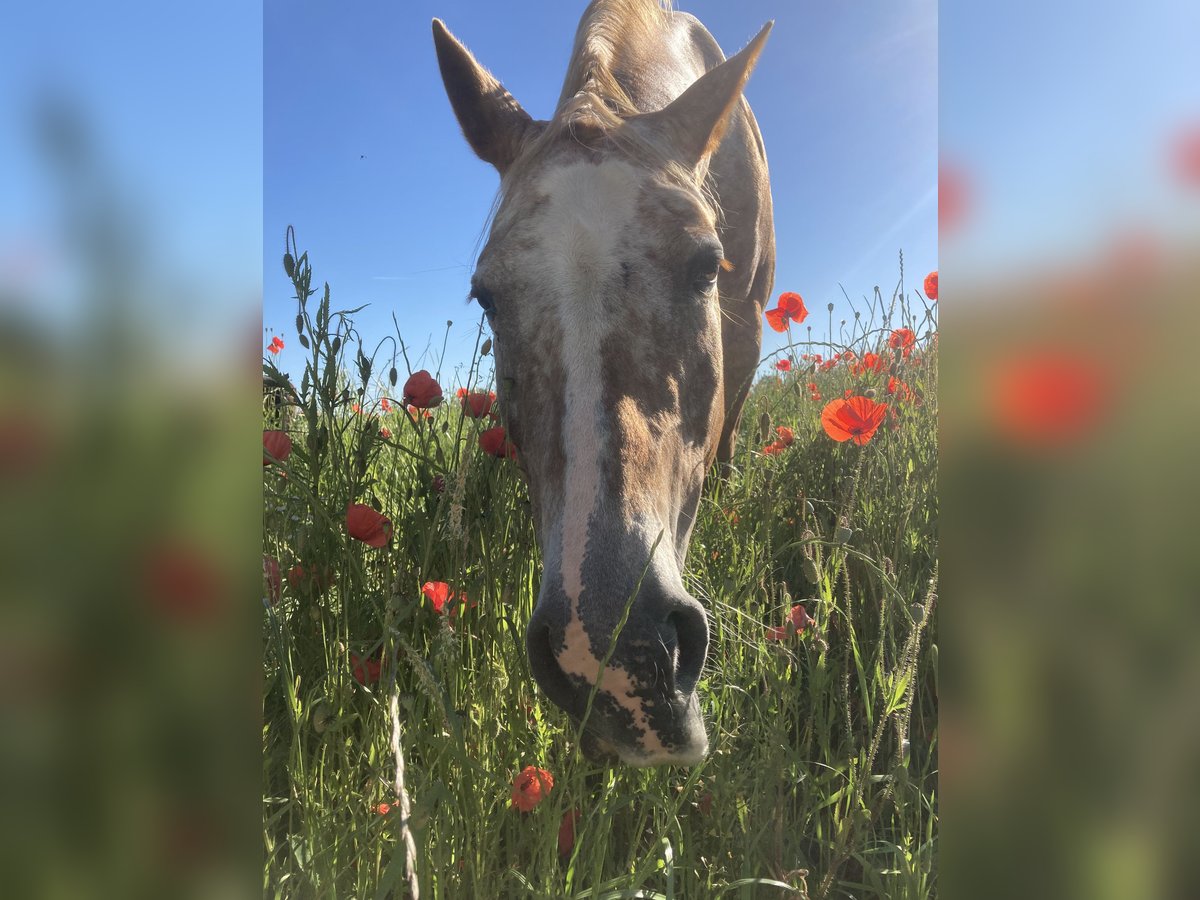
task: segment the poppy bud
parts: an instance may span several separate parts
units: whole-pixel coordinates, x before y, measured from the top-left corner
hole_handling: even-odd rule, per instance
[[[759,440],[762,442],[769,440],[771,433],[771,421],[769,413],[765,411],[760,416],[759,426],[760,432]]]
[[[304,327],[304,320],[302,314],[297,314],[296,321],[296,328],[298,333],[303,335]]]
[[[311,715],[311,719],[314,730],[319,734],[324,733],[333,719],[333,713],[327,704],[322,701],[316,704],[313,709]]]
[[[306,349],[310,349],[310,344],[307,338],[302,334],[298,335],[298,340],[302,346]]]
[[[337,354],[340,348],[341,344],[341,340],[339,336],[335,336],[331,343],[331,351],[333,355]]]
[[[802,570],[804,575],[808,582],[816,585],[819,581],[819,573],[815,562],[811,557],[805,556],[802,559]]]
[[[397,384],[398,378],[398,373],[396,367],[390,367],[389,376],[390,385],[394,386]]]
[[[827,304],[827,310],[831,313],[834,309],[834,304],[831,302]]]
[[[286,273],[289,278],[293,278],[295,271],[295,262],[290,252],[286,252],[283,257],[283,265]]]
[[[488,337],[483,344],[480,351],[481,356],[486,356],[490,353],[492,346],[492,339]]]
[[[863,395],[870,399],[874,399],[876,392],[873,388],[865,391]]]

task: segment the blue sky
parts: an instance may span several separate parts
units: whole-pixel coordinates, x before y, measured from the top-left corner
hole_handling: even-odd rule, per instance
[[[447,375],[470,355],[479,321],[478,310],[464,303],[478,239],[499,180],[493,169],[475,158],[463,140],[441,85],[430,35],[430,19],[441,18],[536,118],[549,118],[558,95],[583,1],[498,4],[479,0],[421,0],[340,4],[267,0],[264,21],[264,324],[279,331],[287,343],[281,366],[297,376],[303,366],[291,323],[296,311],[280,263],[286,226],[295,225],[301,248],[309,250],[317,280],[330,281],[336,309],[371,304],[355,318],[370,344],[392,333],[394,312],[415,368],[437,366],[447,320],[454,320],[446,351]],[[933,0],[901,0],[884,4],[797,3],[780,0],[681,0],[676,5],[702,20],[729,55],[739,49],[771,18],[776,26],[746,91],[764,135],[771,171],[779,254],[775,294],[791,289],[805,297],[815,338],[828,328],[827,302],[835,302],[834,324],[852,317],[838,283],[857,301],[877,284],[889,294],[899,276],[897,252],[903,249],[910,289],[937,265],[936,198],[938,122],[937,5]],[[764,351],[781,345],[780,336],[766,330]]]

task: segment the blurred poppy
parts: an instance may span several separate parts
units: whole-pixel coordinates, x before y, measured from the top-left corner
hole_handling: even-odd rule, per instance
[[[790,359],[785,358],[778,360],[775,364],[775,368],[782,372],[789,372],[792,368],[792,363]]]
[[[782,641],[802,632],[810,625],[815,625],[815,620],[809,617],[803,604],[796,604],[792,608],[783,626],[773,626],[768,628],[766,632],[766,640]]]
[[[356,402],[351,404],[351,410],[354,414],[358,415],[362,415],[362,408],[360,404]]]
[[[581,812],[577,809],[572,809],[564,813],[558,834],[558,852],[560,856],[566,856],[570,854],[574,846],[575,840],[575,830],[576,824],[581,817]]]
[[[406,404],[422,409],[434,407],[441,403],[443,397],[441,388],[427,370],[419,370],[411,375],[406,382],[403,389],[403,397]]]
[[[938,272],[935,270],[927,275],[924,280],[924,292],[927,298],[934,301],[938,300]]]
[[[380,802],[375,808],[375,812],[380,815],[387,815],[391,810],[391,804],[387,802]]]
[[[869,398],[861,396],[856,396],[848,399],[835,399],[825,406],[822,412],[822,424],[827,434],[837,442],[852,440],[858,445],[865,445],[872,437],[885,418],[888,408],[886,404],[877,403]]]
[[[532,766],[526,766],[514,780],[512,790],[512,805],[522,812],[530,812],[550,793],[554,784],[553,776],[546,770]]]
[[[318,568],[314,565],[306,566],[302,564],[297,564],[290,569],[287,576],[289,586],[297,592],[306,593],[312,592],[318,595],[323,594],[335,581],[335,576],[332,570],[327,566]]]
[[[424,595],[430,602],[435,612],[441,614],[444,610],[447,601],[453,596],[449,589],[449,585],[444,582],[427,582],[422,586],[421,590]]]
[[[392,526],[390,520],[369,506],[362,504],[349,504],[346,510],[346,530],[349,535],[374,548],[380,548],[387,544],[391,536]]]
[[[1016,443],[1039,447],[1068,444],[1090,435],[1108,410],[1111,397],[1109,366],[1101,360],[1052,349],[1030,351],[1025,355],[1006,359],[997,366],[990,376],[989,396],[992,415],[999,430]]]
[[[767,455],[777,455],[781,453],[786,449],[786,445],[777,440],[763,447],[761,452]]]
[[[1190,187],[1200,187],[1200,125],[1195,125],[1190,129],[1178,135],[1172,149],[1172,160],[1174,172],[1180,181]]]
[[[426,419],[432,419],[432,413],[427,410],[423,411],[412,405],[406,406],[406,410],[410,417],[414,420],[420,416]]]
[[[285,345],[282,339],[275,335],[266,349],[275,356],[283,349]]]
[[[495,392],[468,392],[465,388],[460,388],[457,394],[460,400],[464,414],[474,418],[481,418],[489,414],[496,397]]]
[[[276,461],[281,462],[286,461],[292,450],[292,441],[286,432],[274,430],[265,430],[263,434],[264,456],[263,465],[267,466]]]
[[[435,475],[431,482],[431,488],[436,493],[443,493],[445,489],[445,478],[441,475]]]
[[[390,439],[392,435],[389,429],[385,427],[381,427],[379,431],[379,436],[384,439]]]
[[[479,446],[487,454],[500,458],[516,458],[516,448],[506,437],[504,426],[496,426],[480,433],[479,438]]]
[[[948,235],[960,226],[964,218],[967,205],[967,193],[965,176],[955,165],[939,162],[938,173],[938,229],[940,235]]]
[[[148,599],[154,607],[178,621],[198,622],[212,618],[223,607],[228,596],[227,581],[212,557],[193,544],[183,540],[161,544],[153,549],[146,560],[143,577],[144,588]]]
[[[902,350],[905,357],[910,355],[912,346],[915,344],[915,333],[910,329],[905,327],[893,330],[889,336],[888,341],[889,348]]]
[[[385,397],[381,399],[381,408],[383,412],[390,412],[392,407],[390,401]]]
[[[790,427],[784,426],[776,426],[776,432],[779,437],[779,441],[785,447],[791,446],[794,440],[794,432]]]
[[[355,680],[364,685],[376,683],[380,679],[382,668],[382,661],[378,658],[372,658],[362,659],[352,652],[350,656],[352,667],[352,673]]]
[[[281,595],[282,582],[280,566],[277,560],[264,554],[263,561],[264,580],[267,587],[267,597],[272,605],[278,603]]]

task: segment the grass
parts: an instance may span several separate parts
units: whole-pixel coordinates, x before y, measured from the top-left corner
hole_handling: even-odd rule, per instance
[[[285,572],[279,593],[264,579],[264,892],[275,897],[407,897],[404,828],[409,824],[421,897],[920,898],[936,896],[937,800],[936,550],[937,546],[936,337],[934,316],[923,299],[899,288],[889,301],[876,291],[835,344],[808,342],[791,346],[792,373],[763,377],[753,386],[731,475],[709,480],[688,560],[687,585],[709,610],[712,644],[699,690],[713,751],[698,767],[644,770],[593,765],[581,757],[572,723],[540,694],[529,671],[523,636],[538,591],[539,561],[524,484],[514,462],[482,454],[476,436],[493,422],[464,416],[451,386],[430,419],[409,415],[397,402],[408,370],[402,343],[363,348],[351,312],[334,312],[330,291],[313,289],[311,266],[289,238],[288,270],[299,300],[296,335],[310,355],[303,374],[291,382],[266,358],[265,381],[273,385],[263,427],[288,430],[294,447],[287,461],[264,467],[265,551]],[[820,425],[821,408],[844,391],[870,392],[897,411],[864,446],[833,442]],[[846,361],[820,371],[800,354],[875,351],[915,393],[906,403],[887,392],[888,372],[855,373]],[[345,508],[354,501],[375,506],[394,524],[391,545],[375,550],[345,535]],[[510,802],[512,779],[528,764],[549,770],[555,786],[533,812],[519,813]],[[454,616],[436,613],[420,591],[427,581],[443,581],[475,602]],[[783,624],[793,603],[803,603],[816,624],[784,640],[767,640],[767,628]],[[466,387],[485,387],[489,346],[481,332],[478,353],[460,379]],[[917,333],[911,358],[887,348],[887,335],[902,324]],[[776,424],[794,428],[795,442],[776,456],[761,453]],[[410,817],[397,801],[393,728],[398,729]],[[559,827],[571,809],[580,813],[571,852],[559,855]],[[355,679],[351,656],[383,660],[379,681]],[[295,564],[328,574],[334,583],[285,575]]]

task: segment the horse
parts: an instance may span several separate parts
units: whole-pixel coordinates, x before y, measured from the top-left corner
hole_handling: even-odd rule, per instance
[[[582,14],[558,105],[549,120],[535,120],[436,18],[432,32],[442,80],[466,142],[501,178],[489,228],[471,279],[470,297],[482,307],[492,333],[497,387],[504,423],[528,485],[544,575],[525,639],[530,670],[546,695],[580,724],[585,756],[640,766],[696,764],[708,754],[708,738],[696,691],[709,648],[706,608],[686,591],[681,575],[706,476],[715,461],[729,464],[750,382],[759,362],[762,312],[772,289],[775,257],[772,206],[763,138],[743,91],[773,24],[769,22],[745,48],[729,59],[699,20],[653,0],[594,0]]]

